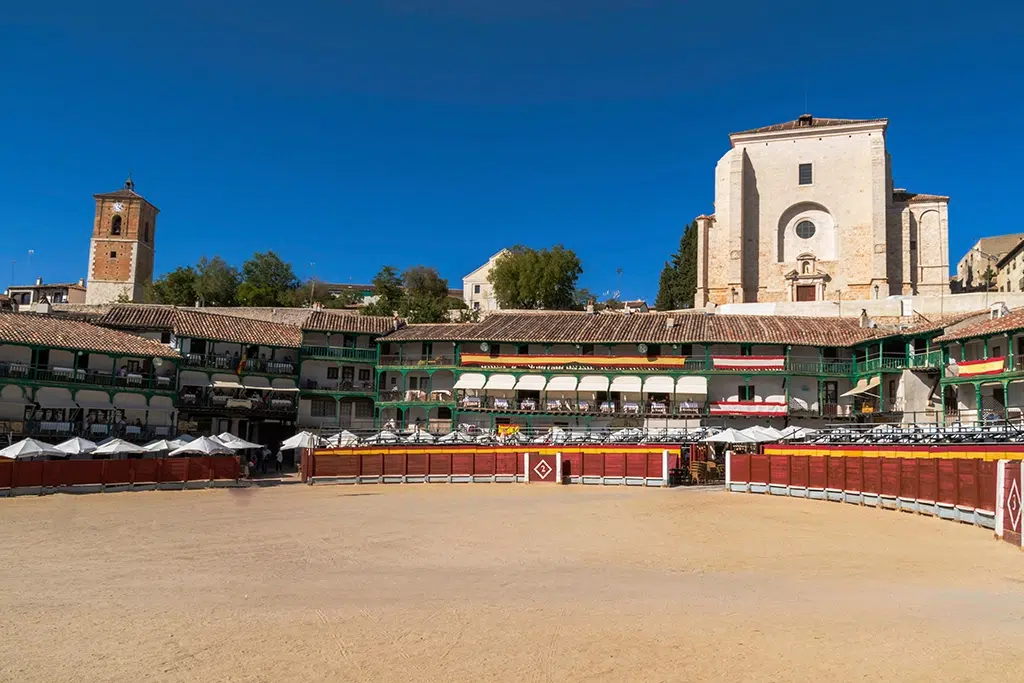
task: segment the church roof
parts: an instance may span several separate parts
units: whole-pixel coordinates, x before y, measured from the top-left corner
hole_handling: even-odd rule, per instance
[[[893,191],[893,202],[928,201],[949,201],[949,196],[909,192],[905,190]]]
[[[93,198],[113,198],[136,199],[143,199],[145,198],[132,190],[122,188],[116,191],[105,193],[95,194]]]
[[[819,128],[864,123],[888,123],[886,118],[860,119],[820,118],[805,113],[796,120],[764,126],[734,133],[731,135],[740,135],[760,133],[778,132],[796,130],[804,128]]]

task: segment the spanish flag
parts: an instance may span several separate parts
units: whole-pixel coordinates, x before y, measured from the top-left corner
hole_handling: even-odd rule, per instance
[[[959,376],[964,377],[978,375],[998,374],[1004,372],[1005,358],[1001,356],[992,358],[980,360],[959,362],[957,365],[959,370]]]
[[[247,361],[247,350],[241,354],[239,363],[236,368],[236,375],[240,375],[245,368]]]

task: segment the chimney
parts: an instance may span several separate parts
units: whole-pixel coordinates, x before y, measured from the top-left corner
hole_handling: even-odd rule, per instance
[[[85,282],[84,278],[79,278],[78,283],[79,286],[83,287],[85,286]]]
[[[798,116],[798,126],[803,127],[811,127],[813,124],[813,117],[810,113],[806,113]]]
[[[671,329],[675,327],[675,318],[673,317],[668,317],[666,320],[666,328]]]
[[[870,327],[870,319],[865,309],[861,309],[859,317],[859,324],[861,328],[865,328]]]
[[[33,305],[33,312],[40,314],[49,314],[51,311],[51,306],[47,298],[44,296],[38,301]]]
[[[393,314],[393,329],[397,331],[400,327],[400,318],[396,310]]]
[[[43,280],[41,277],[37,277],[35,285],[38,286],[42,286],[43,284]]]

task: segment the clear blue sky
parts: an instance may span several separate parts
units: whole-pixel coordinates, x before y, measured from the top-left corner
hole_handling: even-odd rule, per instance
[[[337,281],[368,281],[383,263],[435,265],[452,286],[499,248],[519,242],[540,248],[560,242],[577,251],[585,268],[580,284],[600,293],[615,289],[621,266],[623,296],[654,298],[660,269],[690,218],[713,209],[713,165],[728,148],[728,132],[796,118],[805,108],[818,117],[887,117],[897,187],[949,195],[953,262],[979,235],[1024,230],[1016,210],[1024,143],[1019,134],[1024,58],[1019,36],[1024,15],[1019,3],[895,2],[753,2],[478,0],[310,2],[19,2],[11,0],[0,14],[0,281],[17,280],[70,281],[86,275],[94,193],[118,189],[131,168],[139,191],[161,209],[157,237],[157,274],[215,253],[238,265],[255,250],[273,249],[292,262],[298,275]]]

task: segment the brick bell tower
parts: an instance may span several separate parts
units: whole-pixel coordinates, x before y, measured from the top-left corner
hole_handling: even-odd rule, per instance
[[[144,287],[152,281],[154,262],[156,221],[159,210],[136,192],[130,173],[123,188],[113,192],[95,195],[95,219],[90,248],[86,304],[101,304],[115,302],[121,297],[137,303],[142,301]]]

